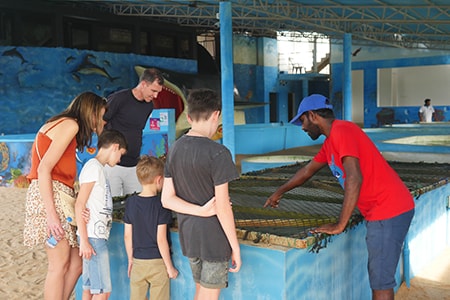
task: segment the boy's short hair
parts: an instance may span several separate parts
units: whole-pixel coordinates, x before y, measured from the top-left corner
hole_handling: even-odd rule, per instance
[[[187,99],[188,113],[189,117],[194,121],[207,120],[211,116],[214,111],[221,111],[222,104],[220,99],[217,93],[211,89],[203,88],[195,89],[190,92]]]
[[[152,156],[146,155],[142,155],[139,160],[136,167],[136,172],[138,179],[141,184],[150,183],[158,176],[163,176],[164,172],[164,163],[158,158]]]
[[[128,149],[128,145],[125,136],[120,132],[116,130],[110,129],[108,130],[103,130],[103,131],[98,137],[97,147],[98,149],[103,148],[107,148],[113,144],[117,144],[119,145],[119,149],[123,149],[127,150]]]

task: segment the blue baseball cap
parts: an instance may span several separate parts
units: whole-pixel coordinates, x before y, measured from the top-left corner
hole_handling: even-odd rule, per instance
[[[302,125],[300,118],[305,112],[310,111],[321,109],[331,109],[334,107],[329,103],[329,99],[322,95],[318,94],[313,94],[307,97],[306,97],[302,100],[298,109],[297,115],[290,121],[291,124],[298,125]]]

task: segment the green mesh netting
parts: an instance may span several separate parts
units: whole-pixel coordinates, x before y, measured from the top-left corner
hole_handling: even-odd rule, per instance
[[[296,244],[292,247],[303,247],[310,246],[318,240],[326,239],[326,235],[314,236],[313,241],[297,244],[297,239],[305,239],[311,236],[310,230],[323,224],[336,222],[340,214],[343,198],[343,190],[327,167],[322,169],[303,185],[284,194],[278,208],[262,208],[269,196],[280,186],[295,174],[297,170],[308,162],[303,162],[293,165],[243,174],[239,180],[234,181],[229,184],[230,195],[237,229],[240,233],[239,237],[257,242],[268,236],[273,236],[286,238],[282,245]],[[442,164],[389,162],[399,175],[414,196],[418,198],[422,193],[447,183],[450,170],[450,164]],[[115,199],[115,219],[121,219],[123,215],[124,197]],[[364,220],[356,209],[349,223],[349,228]],[[274,239],[266,241],[270,243]]]

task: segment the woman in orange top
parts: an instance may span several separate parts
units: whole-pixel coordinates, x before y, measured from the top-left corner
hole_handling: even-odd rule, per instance
[[[31,182],[27,192],[24,234],[24,245],[31,247],[38,245],[45,245],[50,236],[57,240],[56,246],[46,246],[48,262],[48,267],[44,290],[45,299],[69,299],[82,270],[82,262],[78,252],[78,245],[76,237],[76,227],[69,224],[64,215],[58,191],[63,191],[73,196],[75,194],[73,189],[76,176],[76,149],[83,150],[85,146],[90,145],[93,133],[101,134],[104,126],[103,115],[106,110],[106,100],[91,92],[84,92],[76,97],[63,112],[49,119],[40,129],[36,136],[32,149],[31,169],[28,178]]]

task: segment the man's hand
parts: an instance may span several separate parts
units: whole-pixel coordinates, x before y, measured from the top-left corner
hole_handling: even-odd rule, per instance
[[[315,229],[311,230],[311,233],[324,233],[332,235],[333,234],[338,234],[342,233],[345,228],[345,226],[343,227],[338,224],[338,223],[329,223],[331,224],[326,224],[319,227]]]
[[[275,193],[269,197],[263,207],[265,208],[269,206],[273,208],[278,208],[279,203],[282,195],[278,195]]]

